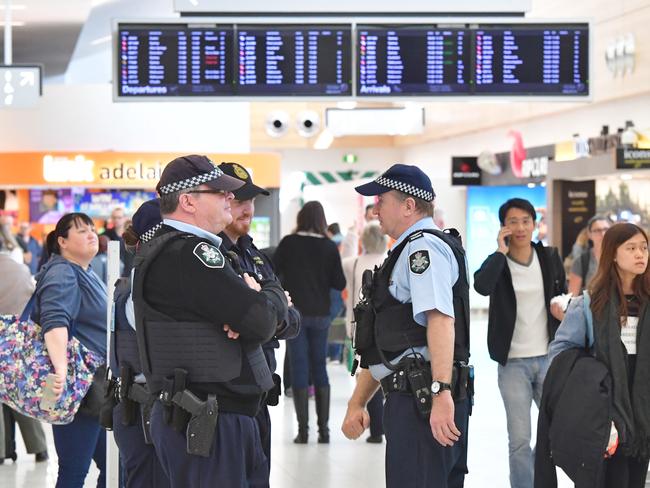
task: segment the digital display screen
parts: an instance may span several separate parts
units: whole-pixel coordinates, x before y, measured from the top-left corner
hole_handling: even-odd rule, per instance
[[[471,38],[467,29],[453,29],[419,26],[367,27],[359,26],[357,32],[357,57],[358,61],[357,82],[357,96],[386,95],[391,96],[420,95],[468,94],[471,89],[470,81],[471,69]]]
[[[351,29],[350,25],[340,26],[313,25],[309,26],[237,26],[238,53],[237,95],[272,96],[277,95],[332,96],[352,96],[351,79]]]
[[[156,97],[191,96],[221,96],[233,94],[233,27],[213,25],[163,24],[155,25],[119,24],[117,38],[118,46],[117,69],[118,96],[124,97],[137,96]]]
[[[589,95],[588,62],[588,26],[541,26],[511,25],[509,26],[493,26],[477,29],[475,33],[475,90],[477,95],[560,95],[585,96]]]

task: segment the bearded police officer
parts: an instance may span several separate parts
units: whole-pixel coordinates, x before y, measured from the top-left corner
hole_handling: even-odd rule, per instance
[[[347,438],[357,439],[370,424],[365,406],[380,384],[386,396],[384,423],[386,439],[386,480],[388,488],[462,488],[466,472],[467,434],[471,392],[470,371],[467,362],[469,355],[469,322],[468,283],[464,253],[457,232],[441,232],[433,222],[433,202],[435,195],[428,177],[418,167],[396,164],[374,181],[356,188],[362,195],[378,195],[378,201],[374,208],[383,231],[396,240],[385,262],[370,275],[367,270],[363,282],[364,301],[355,310],[355,349],[360,354],[363,370],[348,406],[342,429]]]
[[[231,203],[232,222],[219,234],[222,239],[222,250],[235,253],[242,273],[246,273],[253,277],[259,282],[270,280],[278,281],[268,257],[261,252],[255,245],[249,233],[255,210],[255,200],[258,195],[270,196],[268,191],[254,184],[250,174],[242,165],[231,162],[219,164],[220,169],[227,175],[242,180],[245,184],[240,188],[234,191],[234,199]],[[295,337],[298,333],[300,325],[300,315],[296,307],[289,307],[288,320],[279,325],[273,338],[263,345],[263,350],[274,379],[274,387],[267,395],[266,404],[262,406],[256,418],[259,426],[262,444],[270,469],[271,451],[271,421],[267,405],[274,406],[278,404],[281,387],[280,375],[274,374],[277,366],[275,351],[280,345],[279,340],[286,340]]]
[[[272,337],[280,323],[286,320],[288,303],[284,290],[274,281],[257,282],[245,273],[241,278],[220,250],[221,239],[218,235],[231,221],[230,204],[234,191],[245,183],[226,175],[205,156],[191,155],[175,159],[166,166],[157,187],[164,224],[152,240],[141,246],[136,257],[133,290],[137,336],[142,366],[150,391],[161,394],[151,413],[151,435],[158,455],[173,488],[187,488],[215,486],[236,488],[266,486],[268,482],[268,467],[261,445],[259,431],[255,418],[265,393],[273,387],[272,377],[260,346]]]

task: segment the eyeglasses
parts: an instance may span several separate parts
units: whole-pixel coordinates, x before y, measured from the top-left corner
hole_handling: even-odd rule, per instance
[[[203,190],[195,190],[187,192],[188,193],[196,193],[215,194],[224,194],[228,193],[228,192],[224,190],[210,189],[205,189]]]

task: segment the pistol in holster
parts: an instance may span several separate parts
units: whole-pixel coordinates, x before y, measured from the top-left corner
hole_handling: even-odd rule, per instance
[[[185,390],[187,381],[188,372],[180,368],[175,368],[173,377],[165,378],[163,382],[163,388],[160,399],[163,407],[163,420],[168,425],[172,425],[175,430],[180,433],[184,432],[191,416],[186,411],[173,402],[173,399],[176,394]]]
[[[209,457],[211,449],[215,436],[218,416],[218,403],[215,394],[208,395],[207,401],[202,401],[189,390],[184,390],[175,394],[172,401],[174,405],[189,413],[191,417],[187,425],[186,433],[188,454],[205,457]]]
[[[150,445],[153,443],[150,430],[151,414],[155,398],[149,391],[145,385],[137,383],[133,383],[130,389],[129,398],[140,405],[140,418],[146,444]]]

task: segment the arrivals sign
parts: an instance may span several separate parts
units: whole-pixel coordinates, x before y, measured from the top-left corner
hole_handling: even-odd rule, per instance
[[[184,154],[178,153],[129,153],[107,152],[87,152],[71,153],[54,152],[50,153],[0,153],[0,186],[21,187],[58,187],[117,188],[154,189],[165,167],[170,161]],[[277,189],[280,185],[280,155],[271,153],[223,154],[206,154],[216,164],[223,162],[237,162],[249,170],[258,185]]]

